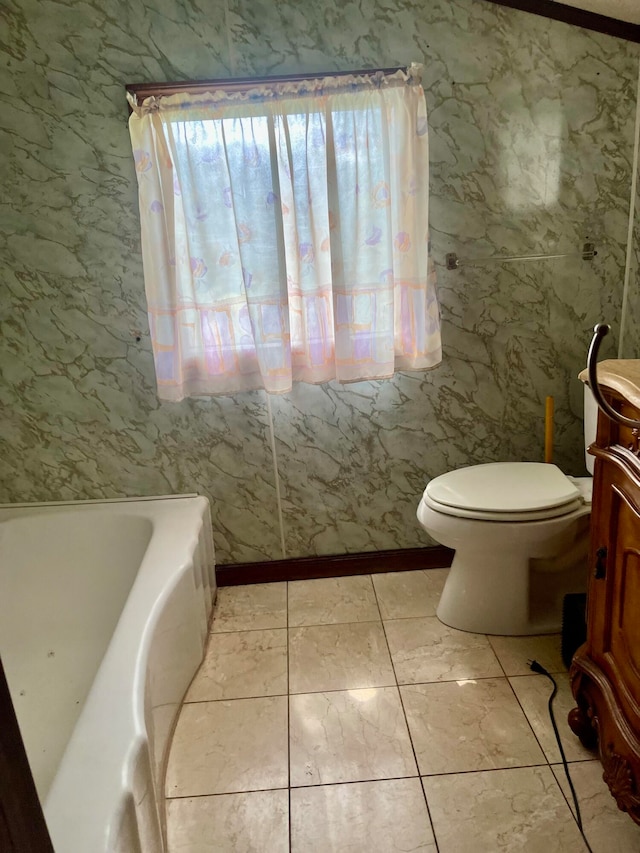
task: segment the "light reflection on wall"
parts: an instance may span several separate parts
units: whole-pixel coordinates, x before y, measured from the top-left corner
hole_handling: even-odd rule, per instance
[[[502,193],[505,204],[509,210],[522,213],[539,209],[549,210],[558,204],[560,194],[563,141],[566,131],[566,126],[561,101],[542,99],[533,109],[523,101],[499,134],[499,142],[502,149],[501,166],[503,180]]]

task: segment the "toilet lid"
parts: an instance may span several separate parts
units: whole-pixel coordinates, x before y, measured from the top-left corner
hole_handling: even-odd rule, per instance
[[[426,487],[425,494],[433,501],[448,507],[481,512],[521,513],[561,506],[580,497],[580,491],[556,465],[542,463],[492,463],[461,468],[436,477]]]

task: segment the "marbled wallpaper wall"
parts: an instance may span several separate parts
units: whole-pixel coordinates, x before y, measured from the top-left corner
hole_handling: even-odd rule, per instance
[[[640,348],[638,341],[640,334],[640,174],[636,170],[635,196],[633,206],[633,214],[631,238],[629,242],[626,275],[626,298],[623,298],[623,305],[621,329],[622,339],[620,349],[620,358],[640,358]],[[636,143],[636,158],[640,153],[640,73],[638,83],[638,92],[639,114],[636,118],[636,125],[635,132],[639,134]]]
[[[582,473],[580,371],[593,324],[603,318],[619,324],[628,223],[639,46],[480,0],[212,0],[89,0],[72,4],[55,0],[4,0],[7,27],[0,70],[3,196],[0,325],[0,500],[13,502],[199,492],[211,498],[219,563],[277,558],[295,556],[409,547],[429,543],[414,514],[426,480],[450,468],[492,460],[542,459],[544,396],[556,396],[556,461],[569,473]],[[174,404],[157,402],[145,311],[136,194],[123,87],[124,83],[392,66],[422,60],[431,132],[431,227],[443,318],[444,360],[433,372],[399,374],[391,380],[350,385],[296,386],[291,394],[270,399],[282,512],[280,525],[267,397],[261,392]],[[467,266],[451,273],[443,267],[447,251],[468,259],[499,254],[577,251],[587,237],[597,244],[598,258]],[[627,329],[627,356],[640,354]]]

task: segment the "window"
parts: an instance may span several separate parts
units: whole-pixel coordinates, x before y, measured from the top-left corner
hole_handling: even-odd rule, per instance
[[[411,72],[336,77],[262,86],[240,94],[217,91],[146,99],[131,115],[130,128],[138,178],[145,285],[160,398],[175,401],[191,395],[221,394],[261,388],[276,394],[290,390],[293,381],[323,382],[333,378],[343,381],[388,377],[396,370],[434,367],[441,359],[434,268],[428,254],[428,143],[424,95],[413,67]]]

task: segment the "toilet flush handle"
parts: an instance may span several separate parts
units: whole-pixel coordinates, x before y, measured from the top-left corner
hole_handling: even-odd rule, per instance
[[[607,335],[610,330],[610,326],[606,324],[600,323],[594,327],[594,334],[588,351],[587,364],[589,386],[597,403],[599,408],[611,419],[633,430],[640,431],[640,420],[632,419],[625,416],[615,410],[607,401],[604,397],[597,382],[597,357],[602,339]]]

